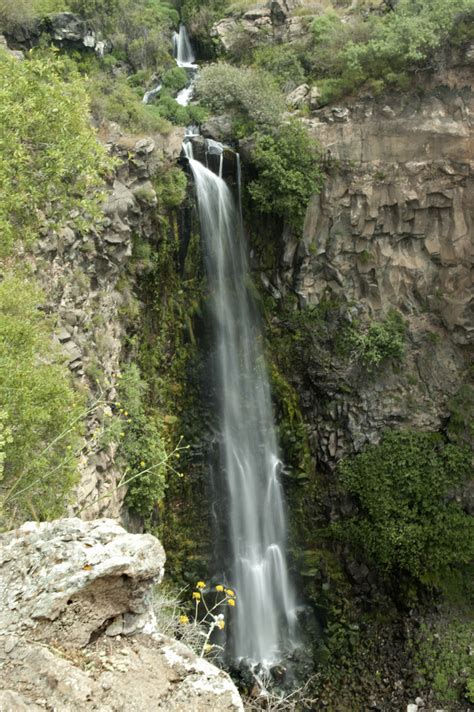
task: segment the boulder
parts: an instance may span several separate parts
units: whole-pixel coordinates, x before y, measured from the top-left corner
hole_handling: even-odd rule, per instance
[[[46,17],[43,22],[43,29],[49,33],[53,41],[73,46],[76,45],[93,50],[102,57],[111,47],[111,44],[96,33],[91,24],[86,21],[79,16],[69,12],[61,12],[52,14]]]
[[[286,100],[287,105],[291,108],[296,109],[302,108],[308,104],[310,93],[310,89],[308,84],[302,84],[295,89],[287,95]]]
[[[95,710],[106,712],[122,709],[133,712],[182,711],[204,712],[213,709],[235,712],[243,712],[242,702],[229,676],[181,644],[157,633],[152,604],[152,589],[163,577],[165,555],[159,540],[148,534],[130,534],[112,520],[104,519],[87,522],[72,518],[45,523],[26,523],[20,529],[0,535],[0,673],[3,689],[0,695],[0,709],[13,710],[60,709],[64,712]]]

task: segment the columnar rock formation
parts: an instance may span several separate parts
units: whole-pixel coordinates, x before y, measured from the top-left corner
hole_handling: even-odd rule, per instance
[[[423,91],[386,96],[381,101],[369,96],[341,105],[317,110],[306,120],[309,130],[322,147],[329,171],[322,194],[314,196],[308,208],[302,241],[288,231],[284,232],[279,267],[274,273],[263,275],[269,290],[282,296],[294,290],[302,305],[311,307],[327,296],[339,303],[346,318],[363,321],[382,319],[391,307],[399,310],[407,323],[406,354],[402,369],[385,368],[369,375],[344,363],[317,343],[304,372],[294,374],[319,463],[330,468],[344,455],[358,450],[367,442],[376,442],[385,427],[442,430],[449,415],[448,401],[458,392],[469,364],[473,335],[472,246],[473,224],[473,148],[471,118],[474,106],[470,87],[473,53],[469,50],[450,58],[445,69],[423,79]]]

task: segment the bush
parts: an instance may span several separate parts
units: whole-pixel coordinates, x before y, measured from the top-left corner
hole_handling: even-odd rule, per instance
[[[373,14],[356,17],[350,22],[345,22],[332,10],[317,18],[312,23],[313,45],[307,56],[314,78],[321,90],[321,99],[323,103],[350,92],[366,82],[380,89],[387,85],[402,89],[406,86],[409,72],[413,69],[425,65],[439,47],[452,37],[458,44],[464,36],[469,37],[466,21],[473,13],[472,0],[423,0],[415,3],[410,0],[399,0],[394,10],[381,16]]]
[[[18,239],[30,244],[37,235],[40,226],[49,224],[57,229],[66,219],[80,229],[90,227],[94,217],[99,217],[103,197],[101,190],[103,183],[102,174],[113,165],[90,126],[88,100],[83,81],[75,71],[66,68],[66,63],[49,53],[42,57],[20,62],[0,50],[0,120],[2,131],[0,135],[0,181],[3,191],[0,207],[0,230],[2,237],[0,252],[5,255]],[[72,211],[79,213],[73,221],[70,216]]]
[[[53,346],[51,325],[40,308],[43,296],[39,290],[24,278],[6,272],[0,284],[0,463],[3,458],[3,477],[0,476],[0,503],[3,517],[19,521],[32,516],[36,519],[48,519],[64,513],[69,493],[77,478],[76,469],[81,430],[80,418],[83,408],[82,398],[73,388],[68,370],[59,351]]]
[[[352,327],[349,331],[349,342],[354,354],[369,370],[378,366],[387,359],[391,358],[399,360],[403,358],[405,345],[406,328],[403,318],[398,311],[391,309],[384,321],[374,321],[364,330]]]
[[[186,70],[183,68],[176,66],[169,69],[165,72],[162,78],[162,85],[166,88],[175,92],[177,92],[184,88],[188,83],[188,76]]]
[[[287,93],[306,81],[305,71],[301,62],[298,49],[293,45],[283,45],[268,45],[260,48],[255,51],[253,57],[253,62],[256,68],[265,70],[274,76],[281,90]]]
[[[166,90],[162,91],[158,100],[154,104],[150,105],[149,110],[152,114],[167,120],[176,125],[185,126],[192,124],[200,124],[207,118],[208,112],[201,106],[195,105],[181,106]]]
[[[276,85],[274,80],[267,72],[251,68],[238,68],[225,63],[217,63],[202,69],[196,85],[197,94],[202,103],[214,113],[232,113],[240,129],[240,135],[249,134],[254,128],[275,127],[281,122],[281,118],[285,108],[284,100]]]
[[[474,555],[474,521],[453,498],[452,491],[470,474],[471,456],[468,450],[447,443],[437,434],[405,431],[392,431],[385,434],[380,444],[369,446],[359,454],[341,462],[339,466],[340,483],[345,491],[355,497],[360,509],[356,515],[335,527],[338,536],[357,548],[384,573],[402,573],[426,583],[440,584],[450,567],[468,563]]]
[[[41,18],[49,13],[63,11],[68,9],[67,4],[65,0],[0,0],[0,31],[8,33],[13,31],[16,27],[20,26],[27,27],[32,25],[37,18]]]
[[[257,170],[257,177],[249,183],[248,190],[256,210],[262,213],[273,213],[286,219],[289,224],[298,229],[302,225],[307,204],[311,195],[319,190],[322,184],[322,172],[319,165],[319,156],[316,143],[310,138],[302,125],[295,121],[283,125],[276,135],[258,134],[252,157],[252,161]]]
[[[144,131],[144,132],[169,133],[171,126],[159,112],[154,111],[153,107],[143,104],[141,95],[128,84],[125,78],[112,80],[105,74],[96,76],[90,79],[89,88],[91,99],[91,110],[98,123],[106,119],[118,122],[122,128],[137,132]]]
[[[112,432],[112,437],[118,436],[119,446],[118,455],[125,469],[126,479],[134,478],[129,484],[126,497],[126,504],[134,511],[144,517],[150,517],[164,495],[166,476],[166,454],[162,434],[162,423],[157,413],[150,412],[146,400],[148,387],[142,377],[138,366],[133,363],[125,366],[120,379],[118,413],[119,418],[115,422]]]

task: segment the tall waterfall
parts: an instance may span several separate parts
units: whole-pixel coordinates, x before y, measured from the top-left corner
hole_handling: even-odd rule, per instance
[[[195,58],[189,38],[186,28],[184,24],[180,24],[178,32],[173,35],[174,52],[177,64],[181,67],[194,67]]]
[[[233,655],[257,662],[270,663],[280,658],[282,651],[292,644],[295,634],[295,600],[289,578],[285,553],[286,535],[286,522],[282,489],[279,480],[280,463],[273,420],[269,386],[262,349],[262,339],[255,307],[249,289],[249,274],[240,209],[225,181],[192,157],[192,144],[187,141],[185,148],[194,178],[211,295],[216,356],[215,380],[220,401],[219,405],[222,464],[226,481],[223,492],[228,498],[229,531],[232,565],[231,579],[238,593],[235,624],[232,637]],[[223,166],[222,145],[208,141],[208,153],[221,153],[219,174]]]

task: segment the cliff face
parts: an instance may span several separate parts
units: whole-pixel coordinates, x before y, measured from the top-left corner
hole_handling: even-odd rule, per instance
[[[385,427],[442,430],[449,417],[449,400],[458,392],[465,377],[473,337],[472,296],[473,147],[471,118],[474,98],[469,87],[472,65],[472,51],[453,61],[454,66],[426,79],[422,90],[375,100],[369,96],[345,105],[318,110],[306,123],[327,159],[329,170],[322,194],[314,196],[308,208],[302,242],[285,231],[278,269],[264,279],[283,296],[295,292],[303,309],[308,311],[323,299],[332,299],[349,322],[381,320],[392,309],[398,309],[407,323],[404,361],[396,367],[390,363],[370,373],[319,347],[309,352],[309,363],[294,378],[319,464],[332,468],[341,457],[377,440]]]
[[[106,443],[103,435],[112,415],[111,405],[117,400],[118,376],[134,301],[135,275],[128,270],[131,261],[133,236],[139,234],[144,241],[156,237],[158,201],[153,182],[159,168],[176,160],[181,150],[182,131],[178,129],[166,137],[142,138],[124,135],[117,128],[101,136],[117,160],[117,168],[107,185],[107,195],[103,210],[104,216],[99,230],[82,235],[67,227],[59,232],[49,231],[36,243],[34,256],[30,259],[33,270],[48,295],[46,310],[57,316],[56,340],[60,343],[69,368],[79,383],[91,393],[91,408],[86,420],[85,442],[79,465],[81,478],[75,497],[74,509],[87,519],[99,516],[119,517],[126,488],[117,489],[122,473],[116,462],[117,442]]]

